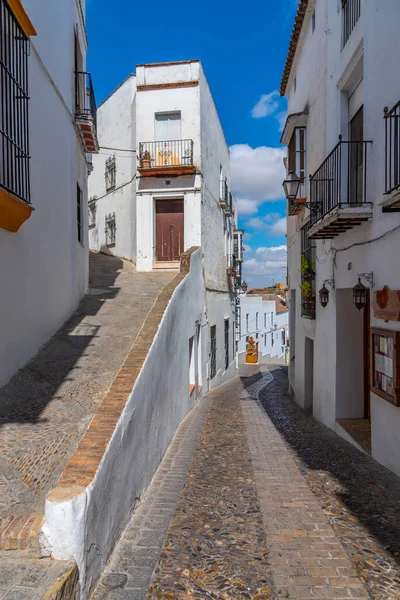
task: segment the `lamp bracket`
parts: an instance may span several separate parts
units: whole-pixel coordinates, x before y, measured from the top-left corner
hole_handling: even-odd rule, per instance
[[[335,289],[335,283],[334,279],[327,279],[323,281],[323,285],[328,285],[333,289]]]
[[[363,279],[368,282],[371,288],[373,287],[373,272],[368,272],[370,273],[359,273],[358,276],[359,278]]]

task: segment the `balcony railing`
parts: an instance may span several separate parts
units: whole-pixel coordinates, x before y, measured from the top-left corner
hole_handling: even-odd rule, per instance
[[[339,135],[339,142],[315,173],[310,178],[310,227],[323,218],[336,208],[347,208],[363,206],[366,202],[367,151],[370,141],[343,141]]]
[[[222,208],[224,208],[228,207],[229,196],[228,185],[227,180],[222,180],[220,183],[220,204]]]
[[[139,152],[140,168],[145,169],[158,169],[174,167],[193,167],[193,140],[189,139],[182,139],[180,140],[157,141],[149,142],[143,142],[139,143]]]
[[[75,105],[75,115],[77,119],[92,119],[96,127],[97,124],[97,108],[94,93],[91,76],[88,72],[76,72]]]
[[[360,16],[361,12],[361,0],[342,0],[343,23],[342,36],[342,47],[345,46]]]
[[[390,110],[385,107],[385,189],[385,193],[389,194],[400,186],[400,101]]]

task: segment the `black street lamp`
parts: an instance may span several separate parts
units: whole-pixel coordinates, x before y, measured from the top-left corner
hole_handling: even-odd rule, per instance
[[[334,281],[333,279],[323,280],[323,285],[319,292],[319,297],[321,306],[324,308],[328,305],[329,301],[329,291],[325,284],[327,284],[334,288]]]
[[[241,285],[241,288],[244,293],[246,293],[248,289],[248,285],[246,281],[243,281]]]
[[[301,181],[294,171],[291,170],[288,174],[287,179],[283,181],[283,186],[286,198],[289,202],[293,202],[296,198],[298,193]]]
[[[368,288],[361,283],[361,278],[365,279],[372,287],[373,283],[373,273],[362,273],[358,275],[358,282],[353,288],[353,302],[358,310],[362,310],[368,301]]]

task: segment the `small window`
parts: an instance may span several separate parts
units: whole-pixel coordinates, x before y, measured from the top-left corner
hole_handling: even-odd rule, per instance
[[[106,160],[105,167],[105,177],[106,191],[108,192],[116,188],[116,160],[115,156]]]
[[[267,326],[267,313],[264,313],[264,327],[266,330]]]
[[[273,312],[271,312],[271,328],[273,325]]]
[[[96,211],[97,213],[96,197],[92,197],[89,201],[88,206],[89,227],[90,230],[96,226]]]
[[[105,216],[105,226],[106,244],[109,248],[115,246],[116,240],[116,220],[115,213]]]
[[[225,319],[225,326],[224,330],[225,340],[225,369],[226,371],[229,367],[230,362],[229,351],[229,332],[230,326],[229,319]]]
[[[189,339],[189,390],[190,396],[194,392],[196,387],[195,364],[194,340],[194,336]]]
[[[314,33],[315,29],[316,21],[315,12],[315,8],[312,15],[312,33]]]
[[[272,333],[271,338],[271,345],[274,346],[274,336]]]
[[[294,92],[296,92],[297,86],[297,80],[295,75],[294,80]]]
[[[247,312],[246,317],[246,333],[250,332],[249,331],[249,315]]]
[[[77,186],[77,233],[78,241],[83,244],[83,226],[82,201],[82,191],[78,183]]]
[[[181,139],[181,112],[175,112],[173,113],[163,113],[155,115],[155,141],[175,141]]]
[[[210,379],[213,379],[216,375],[216,356],[217,352],[216,339],[216,326],[214,325],[210,327]]]
[[[256,330],[260,329],[259,328],[259,314],[260,313],[256,312]]]

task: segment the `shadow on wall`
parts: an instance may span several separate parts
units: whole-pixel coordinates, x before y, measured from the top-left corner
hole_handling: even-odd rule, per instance
[[[0,391],[0,427],[10,423],[45,423],[47,419],[42,419],[41,415],[52,400],[56,399],[57,390],[63,383],[68,381],[73,382],[75,365],[101,329],[97,326],[83,325],[79,333],[79,325],[84,318],[89,315],[95,316],[103,305],[105,300],[115,298],[118,293],[118,288],[113,288],[119,272],[123,265],[122,261],[116,258],[108,259],[95,254],[90,254],[90,267],[89,292],[81,301],[77,310],[58,332],[40,349],[36,356],[14,375],[10,381]]]
[[[349,517],[340,512],[341,502],[359,520],[370,533],[393,557],[399,565],[400,545],[400,479],[313,418],[309,411],[301,409],[287,394],[288,384],[286,367],[277,367],[272,370],[274,379],[260,394],[260,400],[270,419],[278,431],[294,451],[309,485],[326,507],[332,508],[332,493],[335,515],[339,520],[343,519],[346,525],[353,526],[348,521]],[[359,539],[360,549],[364,540]]]

